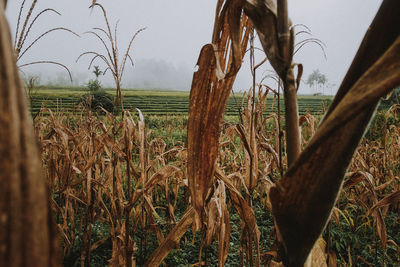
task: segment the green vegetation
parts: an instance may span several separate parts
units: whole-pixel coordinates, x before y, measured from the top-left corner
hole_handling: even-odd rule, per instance
[[[138,108],[146,115],[187,115],[189,102],[189,92],[181,91],[171,91],[126,89],[122,91],[125,110]],[[82,87],[44,87],[37,91],[32,96],[32,114],[38,112],[43,105],[53,110],[60,110],[66,112],[75,112],[82,96],[87,93],[87,89]],[[322,115],[329,105],[331,101],[332,97],[328,96],[299,96],[299,106],[300,114],[312,113],[314,115]],[[226,110],[226,115],[233,116],[238,115],[243,102],[242,95],[238,93],[230,97]],[[268,99],[265,112],[269,113],[273,111],[277,111],[277,101],[271,95]],[[103,90],[114,98],[115,90],[107,88]],[[281,112],[284,113],[284,103],[281,99]]]

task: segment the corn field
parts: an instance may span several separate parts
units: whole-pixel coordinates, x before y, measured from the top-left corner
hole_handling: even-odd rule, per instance
[[[143,258],[144,251],[173,240],[168,234],[190,210],[190,199],[187,175],[187,150],[183,143],[167,144],[164,136],[154,137],[140,112],[132,114],[127,111],[122,121],[110,114],[99,117],[90,113],[72,119],[61,112],[54,115],[49,109],[43,111],[50,112],[50,116],[39,116],[35,121],[35,130],[39,139],[43,162],[52,197],[51,201],[61,239],[65,267],[72,265],[77,261],[86,266],[99,247],[111,244],[110,259],[101,259],[113,266],[125,265],[130,259],[131,264],[154,266],[150,263],[158,256],[150,251],[145,252],[151,258]],[[230,232],[233,227],[230,213],[239,215],[240,221],[241,250],[247,253],[234,252],[236,262],[249,263],[259,257],[261,266],[267,266],[274,260],[277,250],[273,243],[276,239],[273,225],[269,229],[268,237],[273,245],[266,246],[261,240],[257,225],[264,223],[257,220],[251,202],[260,205],[267,217],[271,217],[271,201],[266,193],[281,178],[281,174],[287,170],[287,153],[278,154],[285,137],[281,133],[277,112],[263,117],[268,90],[259,90],[254,114],[256,118],[254,126],[257,168],[257,182],[252,187],[248,178],[251,167],[249,157],[249,136],[251,125],[251,104],[244,106],[240,124],[224,123],[219,138],[219,147],[216,170],[208,196],[206,228],[202,245],[206,248],[210,246],[214,238],[218,240],[218,250],[227,256],[229,247],[221,248],[220,244],[229,244]],[[400,249],[393,238],[398,239],[396,233],[388,238],[385,222],[386,214],[399,214],[399,196],[400,172],[398,168],[400,141],[398,106],[394,106],[381,117],[385,130],[375,130],[379,138],[366,137],[362,141],[346,174],[342,192],[329,220],[329,227],[343,225],[373,232],[380,240],[371,247],[371,254],[377,250]],[[330,266],[336,266],[338,260],[343,266],[355,260],[362,264],[363,256],[349,251],[348,255],[340,255],[321,238],[320,245],[313,256],[314,265],[329,260]],[[306,146],[316,131],[319,120],[311,115],[300,117],[302,132],[302,146]],[[386,252],[388,259],[391,263],[399,262],[400,254]],[[256,230],[253,248],[248,244],[252,227]],[[194,237],[188,236],[184,242],[174,241],[185,251],[185,243],[190,243]],[[191,262],[200,264],[208,258],[197,255],[201,260]],[[381,256],[378,262],[371,262],[372,266],[381,264]],[[251,91],[246,97],[252,98]],[[325,232],[327,238],[334,239]]]
[[[141,110],[122,110],[121,114],[97,113],[82,105],[82,112],[73,115],[42,108],[32,122],[23,93],[7,23],[4,14],[7,1],[1,1],[0,8],[0,156],[0,266],[171,266],[179,264],[183,266],[393,266],[400,264],[399,208],[400,194],[400,108],[398,104],[372,118],[379,100],[400,84],[400,3],[395,0],[385,0],[372,23],[336,96],[324,117],[298,114],[297,90],[300,85],[302,66],[292,63],[295,33],[287,14],[287,1],[264,0],[254,1],[218,0],[212,41],[202,48],[192,82],[187,126],[165,126],[171,134],[188,130],[180,141],[171,142],[168,136],[154,134]],[[223,115],[234,82],[248,47],[254,54],[254,39],[257,32],[267,58],[276,72],[277,86],[263,86],[256,83],[255,74],[259,65],[252,59],[253,85],[243,97],[238,123],[226,122]],[[286,113],[274,112],[265,115],[267,101],[279,102],[283,91]],[[121,89],[117,84],[118,101],[122,103]]]

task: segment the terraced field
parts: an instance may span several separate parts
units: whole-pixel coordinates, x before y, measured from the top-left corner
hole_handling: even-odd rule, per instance
[[[168,114],[172,115],[187,114],[189,102],[189,92],[176,91],[136,90],[123,90],[124,100],[124,105],[125,109],[131,109],[138,108],[146,115],[164,115]],[[36,91],[32,96],[32,106],[31,110],[33,114],[39,111],[41,107],[47,107],[54,111],[75,112],[79,112],[79,105],[81,97],[88,92],[81,88],[43,88]],[[323,114],[332,97],[328,96],[299,96],[299,110],[300,114],[311,113],[315,115]],[[243,102],[243,98],[241,94],[236,93],[234,97],[233,94],[229,99],[226,111],[226,115],[237,115]],[[266,114],[277,110],[277,102],[271,95],[268,99],[265,111]],[[284,103],[281,99],[281,112],[284,113]],[[114,91],[110,89],[106,92],[114,96]]]

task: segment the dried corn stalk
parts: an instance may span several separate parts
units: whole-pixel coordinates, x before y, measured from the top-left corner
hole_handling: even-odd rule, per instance
[[[369,29],[328,113],[308,146],[282,180],[278,184],[276,188],[271,189],[271,200],[276,221],[283,239],[285,250],[284,262],[286,266],[299,266],[303,264],[309,252],[325,226],[342,185],[343,177],[358,144],[376,107],[380,97],[391,90],[400,83],[400,2],[393,0],[385,0]]]
[[[284,251],[282,256],[286,266],[298,266],[303,265],[310,251],[326,223],[340,189],[345,171],[380,97],[400,83],[399,71],[400,67],[400,40],[397,39],[399,34],[399,3],[393,0],[386,0],[369,31],[351,68],[328,114],[308,147],[297,161],[300,150],[300,137],[298,129],[298,119],[296,97],[297,86],[294,78],[292,61],[293,49],[293,33],[290,29],[287,14],[287,0],[255,0],[245,2],[244,10],[255,25],[268,58],[284,83],[286,107],[287,141],[289,171],[281,182],[271,191],[272,206],[280,232],[283,238]],[[217,58],[213,54],[213,46],[208,46],[203,49],[199,62],[198,80],[206,82],[200,82],[192,88],[191,107],[194,121],[201,121],[200,125],[195,124],[196,128],[189,124],[189,163],[190,187],[196,212],[201,216],[210,180],[210,175],[214,170],[211,164],[214,160],[216,138],[210,138],[218,132],[219,121],[210,122],[207,112],[212,103],[205,101],[213,91],[206,91],[216,84],[211,82],[218,77],[220,65]],[[211,71],[200,67],[206,62],[211,62]],[[201,146],[206,142],[210,142],[208,148]],[[195,165],[196,159],[200,159],[201,164]],[[209,130],[210,134],[200,131],[203,129]],[[398,27],[393,31],[390,25]],[[229,26],[233,29],[237,28],[233,25]]]
[[[0,132],[0,227],[0,266],[59,266],[57,238],[51,215],[47,186],[42,171],[39,153],[25,99],[18,73],[8,25],[5,17],[4,6],[6,2],[2,1],[0,8]]]
[[[250,29],[250,23],[247,18],[242,12],[241,1],[236,0],[232,1],[218,0],[212,43],[205,45],[202,49],[197,63],[198,71],[194,73],[190,97],[188,128],[188,177],[192,203],[196,213],[196,223],[197,229],[200,227],[204,209],[206,196],[215,170],[214,166],[218,153],[218,142],[220,130],[220,125],[228,98],[237,73],[240,68],[243,56],[247,46]]]
[[[287,4],[287,0],[247,0],[244,6],[245,13],[249,17],[258,33],[263,48],[270,63],[283,82],[284,91],[286,128],[287,140],[286,139],[287,149],[288,165],[291,166],[299,156],[300,152],[300,134],[298,124],[297,86],[294,76],[294,64],[292,63],[294,42],[294,33],[293,28],[290,28],[291,24],[288,18]],[[301,80],[298,76],[296,80]]]
[[[82,235],[81,265],[87,266],[94,251],[107,240],[112,244],[112,256],[109,262],[109,266],[131,266],[144,262],[140,254],[137,260],[135,252],[143,246],[132,237],[138,228],[149,228],[156,234],[159,244],[163,244],[165,238],[160,225],[155,222],[161,220],[157,210],[161,199],[172,196],[176,202],[168,201],[171,218],[177,205],[179,188],[183,186],[181,165],[183,162],[176,161],[176,166],[169,165],[172,155],[168,157],[165,151],[166,144],[160,139],[148,141],[148,134],[145,130],[144,118],[139,112],[139,121],[135,121],[130,113],[126,112],[122,121],[108,113],[101,119],[85,112],[72,123],[65,114],[54,114],[48,109],[49,116],[39,116],[35,121],[41,145],[49,183],[51,186],[53,199],[52,204],[58,220],[64,252],[64,261],[72,265],[75,261],[72,252],[76,238]],[[109,226],[109,230],[98,235],[91,225],[105,225]],[[168,188],[176,183],[175,192],[162,191],[158,188]],[[175,226],[175,222],[167,222],[169,228]],[[179,152],[179,148],[175,148],[175,152]],[[138,162],[132,158],[138,158]],[[189,219],[194,220],[192,215]]]
[[[205,45],[202,49],[197,64],[198,70],[194,73],[190,98],[188,126],[188,153],[187,173],[192,205],[185,214],[148,261],[145,266],[158,266],[175,246],[195,218],[195,228],[199,229],[202,224],[206,196],[210,189],[211,181],[215,171],[215,164],[219,147],[218,142],[220,131],[219,125],[223,116],[224,110],[237,73],[240,67],[248,42],[250,30],[250,22],[242,12],[242,1],[232,1],[218,0],[212,43]],[[223,266],[227,255],[229,239],[228,210],[223,208],[224,220],[220,222],[221,231],[219,236],[220,246],[219,265]]]

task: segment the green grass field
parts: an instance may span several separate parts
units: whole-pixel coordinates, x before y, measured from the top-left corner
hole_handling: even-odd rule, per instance
[[[138,108],[146,115],[183,115],[188,113],[189,97],[189,92],[185,91],[172,91],[127,89],[122,91],[124,98],[124,105],[125,109],[133,109]],[[86,89],[82,87],[42,87],[32,92],[32,113],[38,112],[42,106],[49,108],[55,111],[73,112],[79,110],[80,97],[87,93]],[[311,113],[314,115],[322,115],[333,98],[330,96],[319,96],[299,95],[299,113],[302,115],[306,113]],[[236,93],[229,98],[226,110],[226,115],[231,116],[238,115],[243,102],[243,94]],[[265,113],[277,112],[277,102],[271,94],[268,99]],[[112,89],[105,89],[106,92],[114,96],[116,92]],[[281,112],[284,113],[284,102],[281,98]]]

